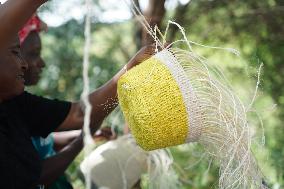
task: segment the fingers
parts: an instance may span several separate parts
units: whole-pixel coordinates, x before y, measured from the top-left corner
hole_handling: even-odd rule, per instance
[[[128,70],[144,61],[148,59],[158,52],[163,50],[165,47],[156,46],[156,44],[154,43],[150,45],[147,45],[141,48],[136,55],[132,58],[128,64]],[[164,44],[168,46],[169,43]]]

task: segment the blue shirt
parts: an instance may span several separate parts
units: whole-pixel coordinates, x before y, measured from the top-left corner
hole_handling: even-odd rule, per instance
[[[45,138],[39,137],[32,137],[32,142],[38,152],[39,155],[42,160],[47,158],[56,154],[55,150],[53,149],[54,143],[54,139],[52,135],[52,133]]]

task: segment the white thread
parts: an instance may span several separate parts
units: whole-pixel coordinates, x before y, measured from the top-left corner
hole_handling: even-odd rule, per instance
[[[84,30],[85,40],[84,52],[83,61],[83,80],[84,86],[83,91],[81,97],[84,104],[85,109],[84,112],[84,123],[83,127],[84,137],[84,151],[85,157],[87,157],[91,150],[91,146],[94,142],[91,136],[90,127],[90,122],[92,107],[89,100],[89,95],[90,91],[89,86],[89,79],[88,75],[89,65],[89,51],[91,43],[91,13],[92,1],[90,0],[86,0],[85,3],[86,12],[85,25],[85,32]],[[88,189],[92,188],[91,187],[91,181],[90,170],[89,170],[85,172],[86,188]]]

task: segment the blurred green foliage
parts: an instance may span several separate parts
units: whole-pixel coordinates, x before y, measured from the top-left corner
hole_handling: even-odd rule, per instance
[[[221,67],[243,101],[248,105],[253,96],[256,83],[256,75],[260,62],[264,64],[261,76],[261,83],[257,99],[253,107],[257,114],[252,111],[249,115],[255,135],[256,142],[261,144],[263,142],[261,121],[263,123],[266,145],[255,145],[256,156],[270,185],[274,188],[284,188],[284,128],[283,124],[284,114],[284,2],[280,0],[269,0],[265,1],[251,0],[233,0],[229,1],[221,0],[208,0],[196,1],[191,1],[183,18],[183,25],[190,40],[203,44],[222,47],[232,47],[240,50],[242,56],[238,57],[224,51],[194,47],[209,59],[211,63]],[[43,50],[43,55],[47,65],[39,85],[30,89],[34,92],[44,96],[69,100],[78,100],[82,91],[82,57],[84,42],[83,29],[85,24],[81,21],[71,20],[57,28],[50,28],[48,32],[42,34]],[[130,20],[124,22],[112,23],[93,22],[92,35],[91,61],[89,73],[92,89],[98,88],[115,74],[134,54],[137,48],[135,44],[135,31],[136,23]],[[201,189],[213,188],[218,185],[218,164],[210,164],[208,159],[202,159],[202,150],[200,146],[192,144],[171,148],[175,161],[175,167],[178,173],[182,184],[182,188]],[[70,167],[69,171],[72,180],[76,187],[81,187],[76,170],[82,158],[81,154]],[[107,119],[107,122],[103,124],[122,128],[123,122],[121,114],[118,110]],[[163,23],[164,27],[169,19],[173,20],[175,10],[171,9],[167,13]],[[182,35],[176,32],[175,39],[181,39]],[[277,104],[277,107],[273,109],[273,104]],[[207,169],[211,165],[210,171]]]

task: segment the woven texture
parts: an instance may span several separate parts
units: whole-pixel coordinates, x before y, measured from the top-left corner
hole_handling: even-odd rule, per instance
[[[135,67],[121,77],[118,83],[118,96],[121,107],[127,122],[136,141],[143,149],[148,151],[181,144],[185,143],[189,129],[186,109],[181,92],[175,80],[166,66],[154,57],[153,57]]]

